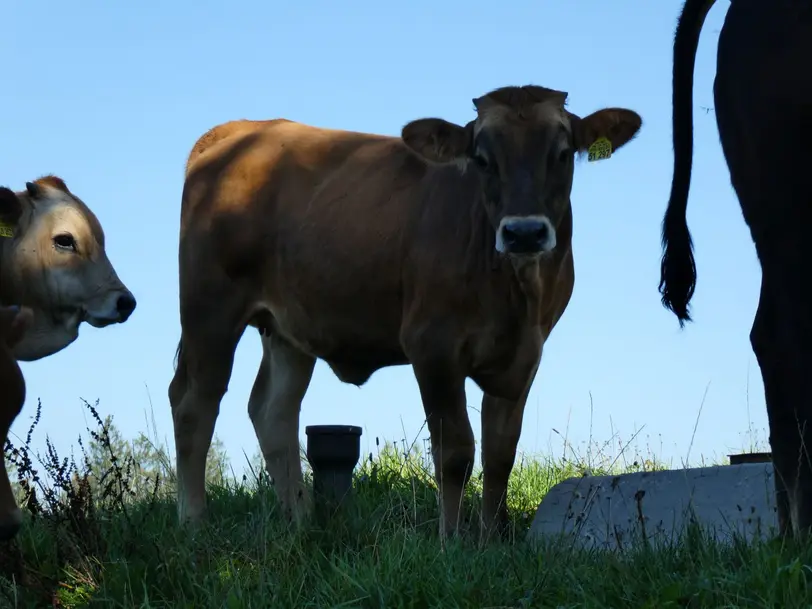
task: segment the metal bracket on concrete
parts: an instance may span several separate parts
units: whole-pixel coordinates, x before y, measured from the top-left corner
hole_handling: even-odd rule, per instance
[[[772,463],[746,463],[746,464],[634,473],[612,476],[590,476],[569,478],[552,487],[540,504],[528,535],[529,540],[545,539],[562,535],[570,537],[574,545],[585,548],[628,549],[646,539],[649,545],[669,544],[677,540],[691,522],[697,523],[704,534],[723,543],[730,543],[735,536],[747,541],[757,538],[766,539],[778,533]]]

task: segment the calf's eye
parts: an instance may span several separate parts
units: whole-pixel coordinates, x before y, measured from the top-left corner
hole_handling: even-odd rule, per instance
[[[53,242],[55,246],[59,249],[64,250],[69,250],[76,251],[76,243],[74,237],[71,235],[66,233],[64,234],[60,234],[53,237]]]
[[[487,169],[489,165],[488,159],[484,155],[479,152],[474,152],[473,159],[478,166],[483,169]]]

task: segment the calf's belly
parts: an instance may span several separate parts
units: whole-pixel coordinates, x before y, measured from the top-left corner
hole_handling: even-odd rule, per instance
[[[277,308],[271,311],[273,318],[273,330],[287,339],[290,343],[303,352],[326,362],[341,381],[359,386],[364,385],[374,372],[384,367],[407,364],[407,360],[399,341],[399,320],[376,315],[365,307],[360,307],[352,314],[341,315],[341,306],[336,310],[303,314],[301,308],[295,313],[289,307],[284,311]]]

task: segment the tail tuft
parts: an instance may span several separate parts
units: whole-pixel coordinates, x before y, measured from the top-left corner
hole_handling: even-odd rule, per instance
[[[659,285],[662,305],[673,312],[677,317],[681,328],[688,322],[692,321],[689,311],[689,303],[694,293],[696,281],[696,269],[692,239],[683,213],[679,215],[667,213],[663,222],[662,241],[664,252],[661,263],[661,277]]]

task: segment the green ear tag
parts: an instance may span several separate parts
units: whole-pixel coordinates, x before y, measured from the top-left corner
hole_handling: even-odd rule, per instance
[[[611,142],[605,137],[599,137],[588,149],[588,162],[592,162],[607,159],[611,157],[612,149]]]
[[[13,238],[14,234],[14,226],[0,221],[0,237],[9,238]]]

